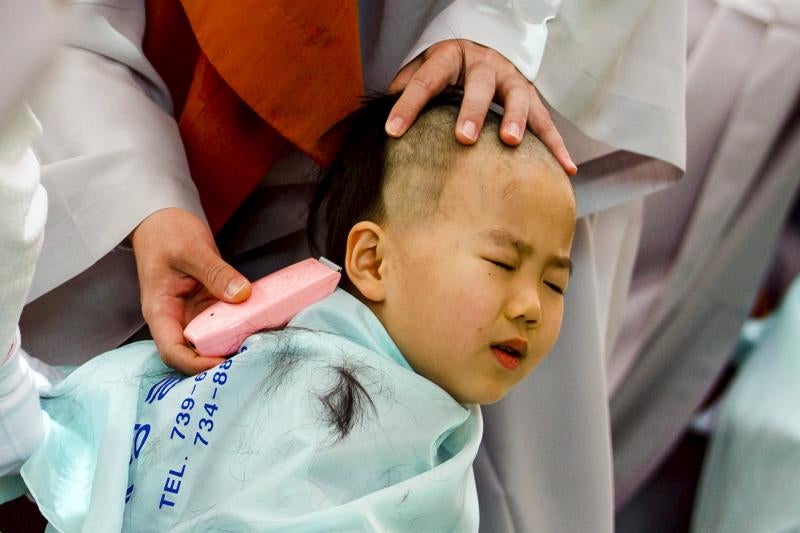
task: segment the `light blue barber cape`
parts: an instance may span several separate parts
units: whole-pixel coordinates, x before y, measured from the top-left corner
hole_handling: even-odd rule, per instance
[[[65,532],[158,531],[478,531],[478,506],[472,467],[483,429],[478,406],[463,407],[440,388],[413,371],[373,313],[350,294],[339,291],[300,313],[285,331],[254,335],[245,342],[242,352],[221,365],[191,378],[174,374],[162,364],[152,342],[138,343],[114,350],[83,365],[55,388],[52,396],[42,401],[51,422],[45,440],[22,469],[22,476],[52,528]],[[360,411],[348,435],[340,439],[325,402],[347,403],[351,397],[331,394],[343,372],[353,374],[370,396],[361,398]]]
[[[692,531],[698,533],[800,533],[800,277],[796,277],[785,295],[780,308],[765,322],[748,324],[743,331],[742,351],[751,350],[724,398],[705,463],[692,520]]]

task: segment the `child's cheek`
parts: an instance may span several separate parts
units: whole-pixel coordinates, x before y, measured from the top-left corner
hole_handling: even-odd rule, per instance
[[[472,280],[468,283],[465,279],[451,299],[450,304],[452,315],[462,334],[468,336],[472,334],[483,336],[491,326],[497,313],[497,291],[493,290],[492,284],[482,283]]]

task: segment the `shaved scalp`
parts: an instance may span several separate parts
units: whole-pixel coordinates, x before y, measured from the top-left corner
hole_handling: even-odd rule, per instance
[[[498,137],[502,116],[491,109],[487,115],[480,138],[475,145],[465,146],[456,140],[454,130],[460,107],[460,99],[429,108],[420,115],[410,129],[401,138],[387,138],[384,150],[383,187],[381,199],[383,203],[382,213],[392,215],[391,219],[379,222],[404,225],[424,222],[435,212],[445,182],[459,158],[469,151],[482,151],[486,157],[521,157],[545,164],[548,171],[567,177],[547,147],[531,132],[524,136],[521,145],[514,147],[507,145]]]
[[[363,106],[337,126],[348,130],[340,150],[331,166],[321,171],[318,187],[311,203],[307,230],[312,250],[319,252],[321,226],[327,226],[322,253],[338,264],[343,264],[348,234],[353,225],[362,220],[370,220],[380,224],[405,225],[423,223],[435,212],[445,182],[458,159],[469,150],[483,150],[488,157],[521,157],[544,165],[548,172],[568,178],[551,151],[529,130],[518,147],[506,146],[498,136],[502,115],[490,109],[478,142],[472,146],[464,146],[456,140],[454,130],[463,95],[456,91],[446,91],[430,101],[407,132],[400,138],[387,137],[383,126],[400,93],[367,98]]]

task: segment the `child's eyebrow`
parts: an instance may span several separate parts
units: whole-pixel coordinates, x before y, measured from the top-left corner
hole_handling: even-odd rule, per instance
[[[571,277],[573,269],[572,262],[570,258],[561,256],[557,256],[552,258],[548,263],[560,268],[567,269]]]
[[[532,255],[534,251],[532,246],[528,243],[519,238],[508,230],[501,228],[495,228],[482,231],[479,235],[480,237],[502,246],[509,246],[515,248],[520,255]]]
[[[490,241],[501,246],[513,247],[520,255],[532,255],[534,251],[533,247],[506,229],[502,228],[495,228],[485,230],[479,233],[480,237]],[[567,269],[571,276],[573,267],[571,259],[565,256],[556,256],[548,260],[548,264],[561,268]]]

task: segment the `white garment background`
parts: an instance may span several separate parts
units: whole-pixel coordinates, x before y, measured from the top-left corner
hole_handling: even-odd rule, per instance
[[[0,85],[0,476],[16,472],[21,464],[38,443],[44,432],[44,423],[40,413],[39,400],[33,375],[21,356],[20,342],[17,325],[34,273],[34,265],[41,247],[47,212],[47,194],[40,184],[39,165],[30,147],[40,130],[38,123],[25,102],[26,92],[48,60],[54,43],[49,15],[41,2],[29,0],[8,0],[0,10],[0,71],[4,72]],[[22,58],[19,49],[26,52]]]
[[[616,493],[619,503],[629,498],[670,451],[726,365],[773,254],[776,239],[800,183],[800,127],[797,96],[800,92],[800,5],[794,0],[764,0],[732,1],[692,0],[690,4],[690,35],[688,45],[687,117],[689,138],[686,177],[676,186],[646,198],[642,244],[637,261],[625,327],[609,365]]]
[[[39,166],[28,144],[38,132],[38,125],[26,105],[20,100],[17,109],[0,119],[0,146],[4,147],[0,155],[0,278],[0,477],[16,472],[44,434],[44,426],[39,407],[39,399],[32,373],[22,358],[17,324],[33,275],[35,262],[41,246],[47,211],[47,196],[39,181]]]

